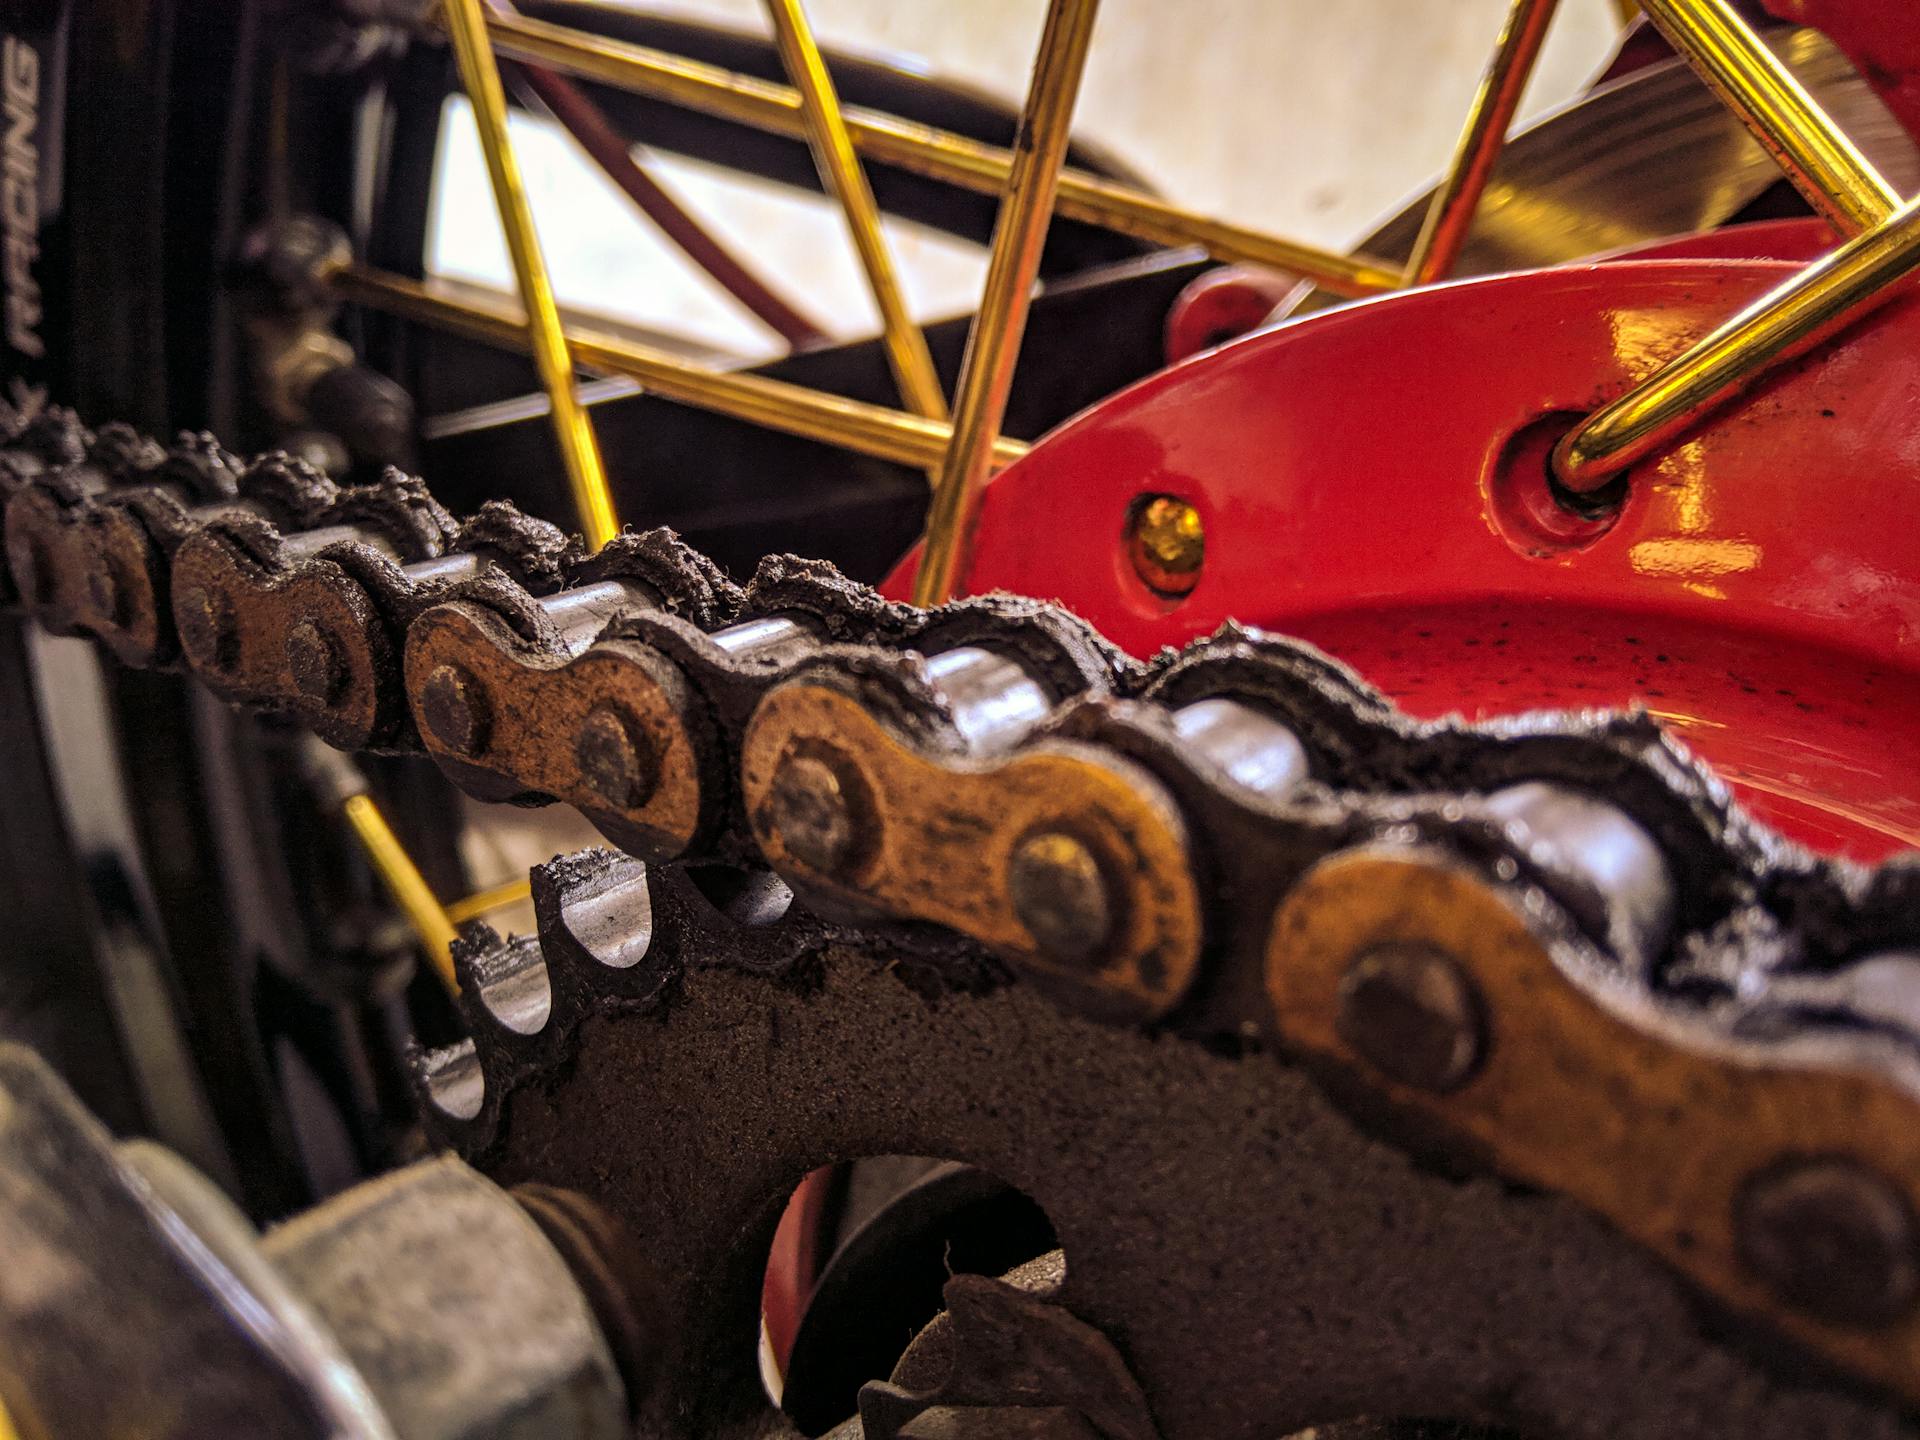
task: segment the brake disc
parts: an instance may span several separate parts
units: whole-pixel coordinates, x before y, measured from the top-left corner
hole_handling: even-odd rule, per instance
[[[1502,149],[1493,182],[1481,202],[1454,274],[1495,274],[1560,264],[1727,224],[1780,179],[1780,169],[1682,60],[1670,59],[1642,67],[1569,102],[1514,134]],[[1920,149],[1846,58],[1820,32],[1806,27],[1765,31],[1767,43],[1893,185],[1904,195],[1920,187]],[[1433,193],[1424,189],[1368,234],[1358,249],[1402,261],[1411,251]]]

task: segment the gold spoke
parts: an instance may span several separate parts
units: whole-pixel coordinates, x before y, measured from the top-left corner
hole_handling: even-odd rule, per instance
[[[1727,322],[1640,385],[1597,412],[1561,442],[1553,457],[1560,480],[1575,491],[1593,491],[1624,469],[1666,445],[1705,415],[1757,382],[1773,366],[1806,352],[1910,286],[1920,268],[1920,201],[1902,205],[1890,219],[1819,260]]]
[[[713,411],[768,428],[924,470],[940,467],[954,429],[950,424],[748,373],[718,370],[634,342],[581,327],[567,326],[564,331],[579,364],[592,371],[634,379],[658,398]],[[356,264],[333,272],[332,283],[345,299],[509,349],[527,349],[528,337],[524,314],[508,305],[482,304],[437,293],[430,285]],[[993,443],[992,458],[996,467],[1011,463],[1030,448],[1022,442],[1002,436]]]
[[[1019,129],[1020,137],[998,218],[980,307],[971,327],[959,381],[953,439],[932,496],[924,548],[915,580],[914,602],[925,607],[950,599],[966,565],[981,494],[989,473],[992,443],[1003,417],[1069,138],[1069,128],[1097,13],[1098,0],[1051,0]]]
[[[1502,32],[1479,87],[1447,173],[1431,201],[1404,273],[1407,285],[1429,284],[1451,273],[1468,236],[1481,197],[1495,165],[1556,8],[1557,0],[1513,0]]]
[[[1665,38],[1744,124],[1816,210],[1844,235],[1856,235],[1884,221],[1901,204],[1901,197],[1726,0],[1641,0],[1641,7]]]
[[[494,911],[528,900],[532,894],[529,880],[522,878],[476,892],[448,906],[445,911],[448,919],[455,927]]]
[[[414,930],[435,971],[451,994],[459,991],[451,956],[451,946],[458,937],[454,926],[373,799],[363,792],[346,798],[342,811],[389,893]]]
[[[791,88],[651,49],[605,39],[530,18],[495,13],[487,21],[499,53],[763,130],[805,140],[806,122],[800,94]],[[1056,208],[1061,215],[1171,247],[1198,245],[1217,259],[1262,265],[1289,272],[1346,297],[1380,293],[1400,287],[1400,271],[1393,263],[1365,255],[1345,256],[1187,211],[1131,187],[1069,169],[1060,175]],[[1000,195],[1008,185],[1015,158],[1008,150],[856,106],[843,111],[850,140],[863,158],[981,193]]]
[[[800,0],[766,0],[785,69],[800,97],[809,138],[824,186],[839,203],[881,317],[885,349],[906,409],[927,418],[946,419],[948,407],[922,330],[910,317],[888,245],[880,227],[880,213],[851,139],[833,82]]]
[[[452,41],[464,89],[470,101],[525,312],[532,355],[551,406],[552,421],[585,539],[597,550],[620,531],[592,423],[577,394],[574,369],[509,134],[505,95],[491,46],[481,0],[441,0],[441,15]]]

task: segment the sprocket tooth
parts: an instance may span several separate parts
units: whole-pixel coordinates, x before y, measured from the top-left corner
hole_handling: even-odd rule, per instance
[[[555,1017],[554,991],[546,959],[536,936],[502,938],[484,924],[472,924],[452,948],[459,988],[458,1005],[479,1052],[490,1085],[511,1086],[525,1070],[551,1062],[564,1042],[566,1027]]]
[[[654,925],[654,947],[664,963],[681,969],[720,964],[762,975],[792,974],[824,946],[831,930],[800,905],[782,879],[766,868],[714,862],[654,869],[649,878]]]
[[[552,1012],[547,1028],[564,1033],[602,1005],[639,1006],[655,1000],[676,971],[664,948],[658,946],[652,879],[648,866],[633,857],[605,849],[588,849],[532,868],[530,879],[540,945],[546,961]]]
[[[452,1045],[428,1050],[413,1044],[408,1047],[407,1066],[426,1137],[437,1148],[446,1148],[470,1158],[488,1151],[499,1135],[504,1096],[499,1087],[488,1077],[474,1041],[464,1039]]]

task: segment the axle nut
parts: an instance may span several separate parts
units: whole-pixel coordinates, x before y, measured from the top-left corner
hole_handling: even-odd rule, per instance
[[[643,804],[658,783],[657,768],[649,751],[636,738],[634,725],[618,710],[605,704],[591,710],[575,734],[574,759],[589,790],[614,809],[624,809]]]
[[[1842,1324],[1872,1326],[1891,1323],[1910,1311],[1920,1294],[1920,1241],[1913,1212],[1903,1195],[1881,1175],[1848,1157],[1797,1157],[1772,1166],[1749,1181],[1736,1202],[1736,1236],[1743,1259],[1759,1279],[1784,1302],[1816,1317]]]
[[[486,698],[478,682],[461,667],[451,664],[441,664],[430,673],[423,688],[421,699],[424,722],[432,736],[456,754],[472,757],[485,748],[489,727]]]
[[[1351,963],[1340,984],[1337,1026],[1341,1038],[1388,1078],[1422,1090],[1447,1093],[1465,1082],[1476,1071],[1486,1048],[1485,1012],[1476,988],[1452,957],[1432,946],[1414,942],[1392,942],[1368,948]]]
[[[1027,836],[1016,846],[1009,861],[1007,884],[1015,915],[1042,949],[1057,959],[1080,963],[1090,960],[1105,947],[1113,932],[1113,901],[1106,876],[1091,848],[1073,836],[1057,830],[1043,830]]]

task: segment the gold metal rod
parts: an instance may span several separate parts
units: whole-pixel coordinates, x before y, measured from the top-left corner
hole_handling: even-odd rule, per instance
[[[1020,138],[995,228],[981,304],[971,326],[957,390],[953,439],[932,496],[924,545],[914,583],[914,603],[927,607],[948,601],[963,577],[991,460],[991,444],[1004,415],[1062,165],[1068,149],[1070,125],[1097,14],[1099,0],[1050,0],[1018,133]]]
[[[1407,285],[1429,284],[1450,275],[1468,236],[1485,187],[1492,174],[1556,8],[1557,0],[1513,0],[1501,35],[1482,78],[1447,173],[1431,200],[1405,272]]]
[[[530,208],[509,135],[506,99],[488,35],[482,0],[441,0],[440,12],[453,45],[464,88],[471,103],[500,218],[524,307],[534,362],[550,401],[552,421],[584,536],[596,550],[620,532],[593,424],[578,396],[574,370]]]
[[[648,48],[602,38],[527,17],[493,13],[488,21],[499,53],[762,130],[804,139],[808,133],[800,95],[792,88]],[[1295,274],[1343,297],[1382,293],[1400,288],[1400,268],[1391,262],[1366,255],[1342,255],[1184,210],[1131,187],[1068,169],[1060,177],[1056,208],[1061,215],[1163,245],[1201,247],[1217,259],[1262,265]],[[999,196],[1008,184],[1014,158],[1009,150],[861,107],[845,107],[843,114],[852,143],[863,158],[977,192]]]
[[[1884,221],[1900,204],[1901,196],[1855,146],[1758,35],[1725,0],[1642,0],[1641,7],[1664,37],[1738,117],[1820,215],[1846,236],[1856,235]]]
[[[459,992],[450,949],[457,937],[456,928],[371,797],[364,792],[347,796],[342,809],[380,878],[415,931],[435,971],[451,993]]]
[[[800,0],[766,0],[785,70],[801,98],[810,143],[823,184],[840,205],[882,321],[884,346],[906,409],[928,418],[947,419],[946,400],[923,332],[910,315],[880,222],[880,213],[849,134],[835,87]]]
[[[924,470],[939,468],[954,430],[950,424],[748,373],[714,369],[650,347],[581,327],[567,326],[565,332],[577,361],[590,371],[632,378],[655,397],[725,414],[750,423]],[[528,341],[524,315],[508,305],[488,305],[442,295],[424,283],[356,264],[334,271],[331,282],[344,299],[511,349],[526,350]],[[1003,467],[1028,451],[1026,443],[1003,436],[993,443],[993,464]]]
[[[446,907],[446,917],[455,927],[493,911],[527,900],[531,894],[530,880],[522,878],[476,892]]]
[[[1920,269],[1920,198],[1901,207],[1888,222],[1844,244],[1741,312],[1639,385],[1606,406],[1561,440],[1552,460],[1560,480],[1574,491],[1590,492],[1626,468],[1666,446],[1708,414],[1760,380],[1770,368],[1806,352],[1910,287]]]

